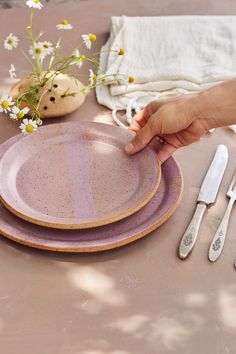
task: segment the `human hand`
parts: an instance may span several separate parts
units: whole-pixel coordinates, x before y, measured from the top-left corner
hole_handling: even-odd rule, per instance
[[[192,143],[200,139],[203,134],[207,132],[210,128],[206,121],[197,115],[198,108],[197,105],[197,94],[159,101],[153,101],[134,117],[130,127],[131,130],[137,134],[132,141],[125,147],[125,151],[129,154],[133,154],[141,150],[156,136],[165,142],[159,144],[158,159],[162,162],[169,158],[175,150],[181,147]]]
[[[141,150],[156,136],[165,142],[159,145],[158,152],[158,159],[162,162],[169,158],[176,149],[192,143],[198,140],[207,132],[213,128],[229,125],[236,124],[236,78],[217,85],[203,92],[195,94],[190,94],[171,99],[156,101],[152,102],[133,118],[130,129],[137,134],[132,141],[125,147],[125,151],[131,155]]]

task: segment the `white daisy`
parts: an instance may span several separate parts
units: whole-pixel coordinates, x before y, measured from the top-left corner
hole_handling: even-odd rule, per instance
[[[89,79],[90,85],[94,85],[95,82],[97,78],[96,74],[94,73],[92,69],[90,69],[89,72]]]
[[[24,118],[24,116],[31,110],[27,107],[26,107],[22,109],[20,109],[16,106],[15,105],[12,109],[12,112],[14,113],[10,113],[10,118],[14,120],[16,120]]]
[[[38,127],[36,122],[31,119],[23,119],[23,123],[20,124],[20,127],[19,127],[24,135],[30,134],[37,130]]]
[[[87,49],[91,49],[92,41],[93,43],[96,39],[96,35],[94,34],[88,33],[90,34],[85,34],[81,35],[82,39],[84,43],[87,48]]]
[[[6,113],[11,110],[10,106],[14,105],[14,102],[12,101],[12,97],[7,95],[2,95],[0,99],[0,112],[4,112]]]
[[[28,0],[27,2],[26,0],[26,5],[31,8],[34,8],[39,9],[39,10],[43,8],[43,6],[40,2],[39,0]]]
[[[73,28],[71,24],[69,24],[68,20],[64,19],[59,23],[61,24],[56,25],[56,28],[59,30],[71,30]]]
[[[11,78],[15,78],[16,76],[16,70],[14,65],[12,63],[9,71],[10,77]]]
[[[45,55],[49,55],[53,53],[54,49],[51,42],[47,41],[43,41],[45,42],[37,42],[42,45]]]
[[[76,65],[80,68],[82,67],[83,63],[83,62],[86,58],[85,55],[80,55],[80,53],[78,49],[76,49],[73,54],[73,58],[76,62]]]
[[[10,33],[6,39],[5,38],[4,45],[5,49],[10,50],[14,49],[12,48],[17,48],[19,40],[18,38],[11,33]]]
[[[32,45],[29,51],[30,56],[31,55],[33,59],[38,59],[43,60],[46,56],[46,54],[43,46],[41,42],[37,42],[33,47]]]

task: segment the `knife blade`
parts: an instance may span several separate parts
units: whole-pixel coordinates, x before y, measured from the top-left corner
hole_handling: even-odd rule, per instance
[[[190,253],[195,245],[199,230],[202,219],[207,208],[212,205],[215,201],[217,197],[218,192],[228,161],[228,150],[226,146],[220,143],[217,148],[216,152],[208,170],[204,179],[201,186],[199,194],[197,200],[197,205],[193,216],[191,221],[184,234],[180,242],[178,255],[181,259],[185,259]]]

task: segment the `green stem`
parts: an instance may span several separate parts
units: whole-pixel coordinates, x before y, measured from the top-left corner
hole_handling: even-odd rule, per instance
[[[22,98],[27,95],[30,91],[29,90],[25,92],[17,98],[16,103],[17,108],[20,100],[21,102],[22,100]],[[33,103],[30,103],[30,107],[31,105],[35,111],[37,108]]]
[[[27,28],[29,36],[30,42],[31,40],[32,48],[34,48],[35,44],[35,40],[33,36],[33,21],[34,9],[32,9],[30,15],[29,24]],[[37,77],[39,77],[40,73],[40,69],[39,60],[37,57],[35,60],[36,65],[34,66],[34,70]]]
[[[32,9],[31,12],[30,16],[29,25],[27,28],[29,35],[30,40],[32,44],[33,47],[35,42],[33,36],[33,31],[32,27],[33,21],[34,9]]]
[[[40,32],[36,38],[35,36],[35,41],[39,41],[37,40],[44,35],[44,32]]]
[[[47,92],[47,91],[46,89],[42,95],[41,95],[38,103],[36,109],[38,112],[39,106],[43,97]]]
[[[99,63],[95,62],[94,59],[91,59],[87,57],[86,59],[90,62],[91,62],[95,65],[97,72],[99,68]]]
[[[49,72],[52,71],[53,67],[54,68],[59,64],[64,65],[70,58],[71,57],[66,57],[64,58],[59,60],[55,63],[52,65],[51,66],[47,71]]]
[[[74,52],[78,49],[79,51],[79,48],[83,45],[83,41],[82,43],[78,44],[71,53],[70,57],[71,56],[72,56]]]
[[[51,73],[50,72],[51,70],[49,69],[46,71],[44,75],[42,80],[42,84],[45,84],[49,79],[50,81],[51,77],[59,75],[56,73],[58,72],[62,72],[62,71],[70,66],[70,63],[67,64],[68,60],[72,59],[69,57],[67,58],[65,58],[61,65],[57,68],[55,72],[53,72],[48,78],[47,75]],[[51,68],[55,66],[57,64],[61,62],[59,60],[58,62],[54,64]]]
[[[35,66],[28,56],[20,46],[18,47],[26,59],[30,64],[33,68],[34,72],[36,70],[35,67]]]
[[[117,53],[120,51],[116,50],[105,50],[107,51],[103,51],[92,53],[91,55],[93,56],[105,53],[108,53],[113,52]]]
[[[29,91],[25,92],[19,96],[16,100],[16,106],[18,107],[19,102],[28,92]]]
[[[52,67],[52,65],[56,56],[57,55],[60,48],[60,45],[64,35],[64,29],[63,32],[61,36],[58,40],[56,44],[55,49],[50,60],[49,67],[48,71],[49,70],[50,71]]]
[[[36,57],[36,75],[39,80],[40,76],[40,71],[41,73],[40,66],[40,61],[37,55]]]

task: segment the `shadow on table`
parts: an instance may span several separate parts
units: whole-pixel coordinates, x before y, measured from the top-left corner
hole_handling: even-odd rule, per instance
[[[94,254],[70,254],[42,251],[25,247],[4,239],[0,239],[0,256],[2,260],[2,271],[0,304],[6,304],[0,311],[0,333],[4,334],[7,328],[11,328],[11,335],[4,337],[5,354],[12,353],[19,345],[25,349],[16,353],[28,353],[29,348],[38,343],[44,354],[51,354],[50,348],[58,348],[57,353],[74,354],[132,354],[181,353],[188,354],[191,347],[191,353],[229,353],[236,343],[234,334],[236,327],[236,285],[226,281],[222,275],[222,268],[218,263],[214,267],[205,261],[206,274],[198,274],[194,257],[184,262],[175,257],[165,260],[161,254],[166,245],[166,239],[153,234],[134,243],[118,249]],[[212,284],[209,283],[208,268],[212,274]],[[222,332],[227,339],[227,343],[221,340]],[[174,251],[176,245],[173,241],[173,249],[167,252]],[[166,224],[160,228],[165,229]],[[20,325],[16,322],[20,320]]]

